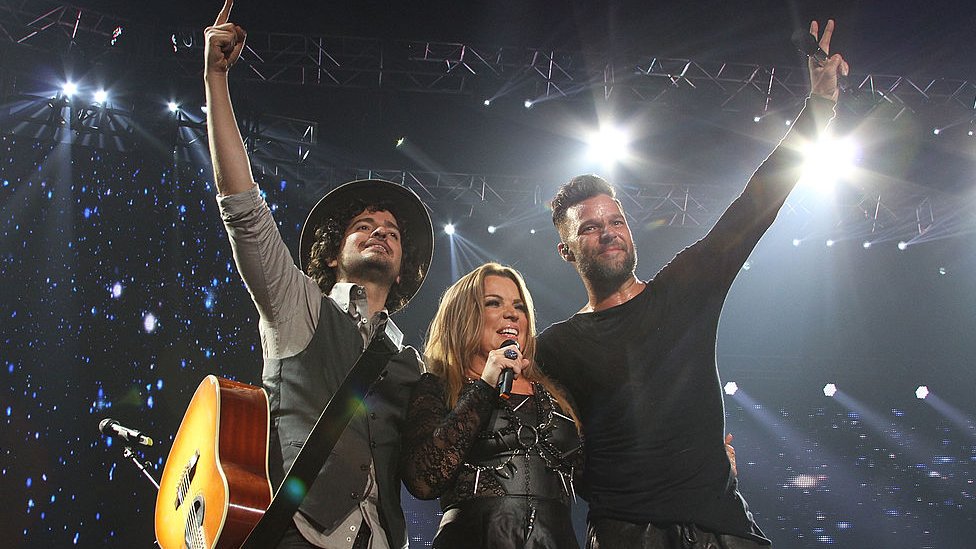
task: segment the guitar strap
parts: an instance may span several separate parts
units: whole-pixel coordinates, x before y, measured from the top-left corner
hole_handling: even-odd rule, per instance
[[[242,545],[243,549],[264,549],[275,547],[283,536],[308,490],[289,490],[291,486],[311,487],[347,425],[363,405],[364,398],[369,388],[378,378],[390,359],[401,350],[402,334],[392,323],[385,322],[381,329],[377,329],[374,336],[365,350],[351,369],[323,410],[294,461],[266,512]]]

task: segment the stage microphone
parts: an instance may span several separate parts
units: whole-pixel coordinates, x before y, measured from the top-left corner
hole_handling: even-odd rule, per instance
[[[139,431],[122,426],[118,421],[110,418],[105,418],[99,424],[99,430],[104,434],[110,436],[117,436],[127,441],[139,444],[145,446],[152,446],[154,443],[150,437],[146,436]]]
[[[792,36],[792,42],[799,52],[811,59],[817,65],[821,67],[825,64],[828,58],[828,54],[820,48],[817,39],[807,31],[799,28]],[[838,73],[837,80],[837,85],[841,92],[847,92],[849,88],[847,77]]]
[[[812,59],[817,65],[822,66],[827,61],[828,55],[820,48],[816,38],[807,31],[800,29],[792,35],[792,41],[798,51]]]
[[[509,399],[511,393],[514,379],[514,370],[510,368],[505,368],[500,373],[498,381],[499,398]],[[499,348],[503,348],[514,345],[518,349],[518,345],[517,341],[510,339],[506,339]]]

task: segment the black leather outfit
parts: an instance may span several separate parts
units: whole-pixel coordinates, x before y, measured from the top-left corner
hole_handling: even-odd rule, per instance
[[[424,373],[411,398],[402,453],[404,482],[415,496],[425,499],[439,497],[444,514],[433,548],[578,548],[569,510],[576,493],[571,479],[582,463],[581,440],[574,424],[541,386],[536,383],[534,395],[513,395],[507,403],[498,398],[496,390],[480,380],[466,385],[454,410],[446,408],[440,378]]]

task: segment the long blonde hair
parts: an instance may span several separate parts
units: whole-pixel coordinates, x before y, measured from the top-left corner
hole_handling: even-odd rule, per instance
[[[530,361],[530,365],[522,371],[522,376],[527,380],[540,383],[573,419],[579,430],[579,423],[575,412],[565,396],[565,392],[543,373],[535,364],[536,332],[534,308],[531,296],[520,273],[514,269],[494,262],[484,264],[463,276],[447,289],[441,297],[437,312],[428,329],[424,352],[427,371],[441,378],[446,386],[446,405],[451,408],[455,406],[466,381],[465,370],[471,359],[479,352],[484,325],[485,307],[484,281],[489,276],[499,276],[507,278],[514,282],[525,305],[528,330],[525,346],[521,349],[523,357]]]

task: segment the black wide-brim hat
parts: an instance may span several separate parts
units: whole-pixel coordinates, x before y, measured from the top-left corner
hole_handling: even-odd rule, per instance
[[[356,200],[369,204],[385,201],[393,202],[398,206],[397,221],[406,227],[404,239],[409,239],[420,256],[420,262],[425,278],[432,260],[433,246],[433,229],[431,219],[426,207],[416,193],[404,186],[389,181],[377,179],[363,179],[345,183],[330,191],[319,200],[311,210],[303,226],[300,238],[299,259],[300,265],[304,273],[310,260],[311,250],[315,240],[315,231],[331,214]],[[407,299],[414,297],[415,290]],[[417,289],[423,284],[422,280]]]

